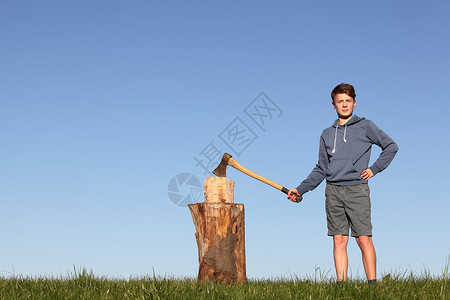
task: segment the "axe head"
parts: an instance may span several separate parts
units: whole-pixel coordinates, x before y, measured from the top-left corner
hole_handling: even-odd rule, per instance
[[[226,177],[226,168],[231,157],[233,156],[229,155],[231,154],[225,153],[224,154],[221,161],[217,167],[212,173],[217,176],[220,177]]]

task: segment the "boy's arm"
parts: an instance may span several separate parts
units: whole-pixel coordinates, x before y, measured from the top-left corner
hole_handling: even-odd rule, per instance
[[[368,124],[366,132],[367,136],[371,142],[379,146],[382,150],[380,155],[373,165],[368,168],[374,173],[372,174],[375,175],[380,172],[387,168],[395,156],[398,150],[398,145],[384,132],[375,125],[372,121],[368,121]]]
[[[296,188],[298,192],[301,196],[307,192],[313,190],[325,179],[328,166],[329,162],[323,137],[321,136],[320,140],[319,155],[319,159],[317,164],[308,177]]]

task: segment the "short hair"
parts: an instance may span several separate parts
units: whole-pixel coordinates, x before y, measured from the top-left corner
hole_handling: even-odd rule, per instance
[[[338,85],[332,90],[331,95],[332,100],[334,103],[334,98],[336,94],[339,94],[344,93],[351,97],[355,100],[356,96],[354,88],[351,84],[342,83]]]

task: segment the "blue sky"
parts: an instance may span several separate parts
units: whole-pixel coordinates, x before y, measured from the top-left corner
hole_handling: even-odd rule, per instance
[[[449,4],[445,1],[379,1],[375,3],[323,1],[319,2],[279,1],[214,2],[202,1],[0,1],[0,137],[1,141],[0,196],[0,275],[66,275],[74,266],[92,269],[96,274],[114,277],[143,276],[154,272],[162,276],[195,277],[198,269],[195,229],[188,209],[174,204],[167,193],[172,178],[185,172],[202,182],[208,177],[195,161],[211,143],[222,152],[230,152],[243,165],[287,187],[296,187],[316,165],[320,133],[336,119],[329,95],[333,87],[341,82],[353,83],[357,93],[355,114],[372,120],[398,143],[400,150],[389,168],[370,180],[375,245],[378,256],[378,276],[392,272],[430,273],[441,276],[450,253],[449,199],[445,176],[450,166],[446,157],[449,148],[448,89],[450,63]],[[230,168],[227,176],[235,182],[235,202],[245,204],[247,276],[253,278],[314,275],[317,269],[334,277],[331,238],[327,237],[324,204],[324,183],[305,196],[301,204],[290,203],[282,193]],[[236,118],[253,132],[254,140],[243,149],[231,149],[221,133],[233,127]],[[245,113],[263,91],[266,101],[279,108],[261,127]],[[349,243],[350,274],[354,277],[365,277],[359,250],[353,239]],[[373,148],[372,161],[380,151]],[[180,193],[188,193],[187,186]]]

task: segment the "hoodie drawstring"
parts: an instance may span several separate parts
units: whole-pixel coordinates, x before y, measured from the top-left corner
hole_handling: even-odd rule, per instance
[[[337,133],[338,129],[338,125],[336,123],[336,128],[334,142],[334,147],[332,151],[332,153],[335,153],[336,145]]]
[[[344,134],[343,139],[345,143],[347,142],[346,139],[346,133],[347,125],[346,123],[344,130]]]
[[[338,132],[338,124],[336,124],[336,128],[334,142],[334,147],[332,151],[332,153],[335,153],[336,149],[337,134]],[[343,140],[346,144],[347,141],[346,140],[346,135],[347,123],[344,128],[344,131]]]

